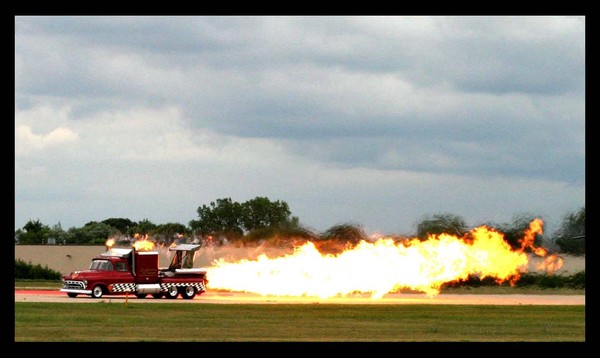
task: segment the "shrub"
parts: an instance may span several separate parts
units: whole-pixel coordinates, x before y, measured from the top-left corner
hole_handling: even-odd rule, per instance
[[[585,288],[585,271],[582,271],[567,277],[566,284],[567,287],[571,288],[580,289]]]
[[[522,274],[514,286],[523,288],[527,287],[550,288],[562,288],[585,289],[585,271],[582,271],[569,276],[559,275],[555,275],[532,273]],[[459,280],[443,284],[442,286],[450,288],[465,287],[481,287],[498,286],[498,283],[491,277],[486,277],[481,279],[475,275],[471,275],[465,280]],[[506,281],[499,286],[509,286],[510,282]]]
[[[47,266],[43,267],[39,264],[34,265],[30,263],[32,262],[26,263],[20,259],[15,259],[15,279],[25,279],[56,280],[60,280],[62,276],[60,272],[48,268]]]

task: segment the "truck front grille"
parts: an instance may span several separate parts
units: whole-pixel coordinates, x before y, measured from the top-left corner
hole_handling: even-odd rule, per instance
[[[63,283],[63,288],[66,289],[82,289],[80,290],[86,289],[86,286],[84,282],[82,281],[69,280],[65,280]]]

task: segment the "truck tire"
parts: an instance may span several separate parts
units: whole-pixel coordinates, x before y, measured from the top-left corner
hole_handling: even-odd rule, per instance
[[[152,294],[152,297],[156,299],[159,299],[163,297],[163,293],[154,293],[156,294]]]
[[[143,293],[137,293],[136,296],[138,299],[143,299],[147,297],[147,294]]]
[[[103,294],[103,290],[102,286],[98,285],[96,287],[95,285],[93,289],[92,290],[91,297],[96,298],[101,298]]]
[[[165,293],[165,297],[169,299],[175,299],[179,295],[179,291],[177,287],[175,286],[169,286],[166,292]]]
[[[196,294],[196,290],[195,287],[191,286],[186,286],[181,289],[181,295],[183,299],[193,299]]]
[[[73,298],[77,297],[77,295],[79,294],[70,292],[66,294],[69,296],[67,297]]]

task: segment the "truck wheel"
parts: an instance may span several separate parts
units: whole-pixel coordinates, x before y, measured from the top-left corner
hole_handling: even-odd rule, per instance
[[[161,293],[154,293],[156,294],[152,294],[152,297],[156,299],[159,299],[163,297],[163,294]]]
[[[147,294],[138,293],[137,295],[136,293],[136,297],[139,299],[143,299],[146,298]]]
[[[101,286],[99,284],[92,289],[91,297],[96,298],[101,298],[103,294],[103,290]]]
[[[165,297],[169,299],[176,299],[179,294],[178,288],[175,286],[169,286],[165,294]]]
[[[191,286],[185,286],[182,290],[181,292],[182,298],[187,299],[192,299],[196,295],[196,291],[195,287]]]
[[[77,293],[73,293],[69,292],[68,294],[67,292],[68,297],[73,298],[77,297],[78,294]]]

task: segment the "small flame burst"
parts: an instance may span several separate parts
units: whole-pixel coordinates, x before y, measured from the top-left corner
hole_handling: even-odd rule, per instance
[[[164,245],[151,240],[148,234],[143,234],[135,233],[133,237],[134,241],[131,245],[137,251],[152,251],[158,249],[164,254],[170,257],[171,253],[167,250]],[[117,239],[113,238],[106,239],[105,245],[108,251],[111,251],[117,242]],[[176,246],[175,241],[169,246]],[[183,236],[177,233],[178,237],[182,237]]]
[[[116,242],[114,238],[109,238],[105,243],[105,245],[109,251],[110,251],[113,246],[114,246]]]
[[[347,296],[359,293],[368,293],[373,299],[382,298],[385,294],[407,289],[423,292],[430,296],[439,294],[442,284],[465,279],[474,274],[481,278],[492,277],[499,283],[507,281],[512,285],[520,278],[520,271],[526,271],[529,259],[525,251],[526,247],[539,256],[545,256],[547,250],[533,247],[535,234],[542,232],[542,220],[536,219],[531,223],[522,240],[520,249],[514,251],[505,240],[503,234],[483,225],[471,231],[468,239],[447,234],[433,235],[423,242],[415,238],[401,243],[388,238],[380,238],[372,242],[362,241],[355,246],[335,255],[320,253],[312,241],[295,248],[293,253],[282,257],[270,258],[263,254],[255,260],[242,260],[235,262],[227,262],[223,259],[215,260],[209,270],[210,279],[208,286],[212,289],[220,289],[278,296],[301,296],[327,298],[337,296]],[[545,262],[545,269],[556,270],[562,266],[562,259],[550,255]]]
[[[150,251],[154,250],[155,246],[154,242],[149,240],[148,235],[141,235],[136,233],[134,236],[134,243],[131,245],[138,251]]]

